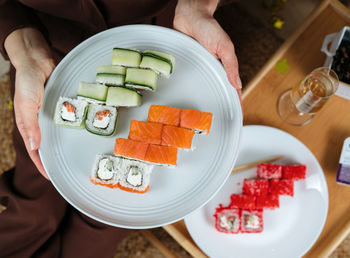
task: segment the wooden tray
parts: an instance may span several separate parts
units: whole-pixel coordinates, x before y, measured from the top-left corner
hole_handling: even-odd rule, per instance
[[[266,125],[282,129],[293,135],[303,142],[314,154],[319,161],[325,173],[329,192],[329,211],[325,226],[318,240],[304,257],[326,257],[337,247],[350,231],[350,187],[336,184],[336,173],[341,150],[344,139],[350,135],[350,101],[333,95],[323,108],[308,125],[301,127],[289,125],[282,121],[277,113],[277,100],[281,93],[298,83],[315,68],[322,66],[326,57],[320,50],[324,37],[328,34],[340,31],[342,27],[350,24],[350,11],[336,0],[324,0],[313,12],[303,24],[292,35],[265,65],[244,90],[243,95],[244,125],[257,124]],[[204,253],[195,245],[188,232],[183,221],[178,222],[163,228],[175,239],[192,255],[196,257],[205,257]],[[274,69],[276,62],[286,58],[290,68],[284,75]]]

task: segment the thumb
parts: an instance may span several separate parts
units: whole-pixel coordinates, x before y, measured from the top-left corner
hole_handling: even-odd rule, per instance
[[[30,157],[38,169],[41,174],[48,179],[47,173],[46,173],[41,161],[38,151],[40,145],[41,139],[41,135],[37,117],[40,105],[29,99],[22,98],[22,95],[15,94],[14,105],[16,122],[17,126],[25,144],[28,153]]]

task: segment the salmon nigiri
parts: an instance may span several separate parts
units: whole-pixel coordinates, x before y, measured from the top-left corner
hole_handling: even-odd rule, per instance
[[[114,150],[114,155],[140,160],[144,160],[149,144],[142,142],[121,138],[117,138]]]
[[[160,105],[151,105],[149,110],[148,117],[148,121],[152,122],[161,123],[167,125],[179,126],[180,122],[180,117],[181,109],[168,106]]]
[[[163,128],[161,145],[170,146],[186,149],[191,149],[193,136],[194,136],[194,131],[189,129],[179,127],[171,126],[164,126]]]
[[[180,126],[186,128],[191,129],[196,131],[194,132],[201,134],[201,133],[208,134],[209,134],[212,121],[212,114],[208,112],[203,112],[196,110],[183,109],[181,112],[181,119]]]
[[[145,158],[145,161],[149,162],[156,165],[175,166],[176,166],[177,162],[177,148],[174,147],[157,145],[150,144],[147,150]]]
[[[140,141],[148,143],[156,144],[160,144],[161,142],[162,131],[163,125],[158,123],[146,122],[134,120],[132,120],[130,124],[130,130],[128,138],[133,140]]]

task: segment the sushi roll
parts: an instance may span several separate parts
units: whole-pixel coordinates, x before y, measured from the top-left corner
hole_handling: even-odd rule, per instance
[[[117,138],[114,150],[114,155],[121,157],[137,160],[141,160],[141,161],[145,160],[146,153],[148,149],[149,145],[149,144],[142,142],[121,138]]]
[[[176,167],[177,163],[177,157],[178,149],[174,147],[168,146],[163,146],[159,145],[149,144],[144,160],[145,161],[150,164],[161,166],[170,167]]]
[[[231,208],[227,207],[225,208],[220,204],[218,208],[216,208],[216,211],[214,215],[215,219],[215,226],[218,231],[221,232],[229,234],[236,234],[240,232],[240,210],[236,208]]]
[[[184,128],[173,126],[164,125],[162,133],[161,145],[167,146],[171,146],[175,147],[189,150],[192,149],[192,140],[194,135],[194,131]]]
[[[166,125],[179,126],[180,124],[180,117],[181,109],[173,107],[161,105],[151,105],[149,109],[148,116],[148,121],[150,122],[154,122],[161,123]]]
[[[54,117],[54,122],[58,125],[76,128],[84,128],[85,124],[86,113],[88,105],[88,102],[87,102],[83,100],[67,98],[68,97],[60,97],[57,103],[55,112]]]
[[[142,90],[155,91],[157,86],[157,73],[150,69],[129,68],[128,68],[126,70],[125,86],[136,89]]]
[[[106,101],[106,105],[120,107],[136,107],[141,105],[142,103],[142,95],[137,91],[133,89],[126,88],[120,87],[109,87],[108,90]]]
[[[94,104],[90,104],[87,115],[87,118],[85,123],[86,129],[90,132],[94,134],[105,136],[111,136],[115,133],[116,129],[117,118],[118,114],[116,108],[114,107],[104,105]]]
[[[123,159],[122,164],[117,174],[119,179],[119,188],[123,190],[131,192],[144,193],[148,191],[149,187],[151,173],[153,169],[153,166],[137,161],[133,160]]]
[[[269,194],[265,196],[257,196],[256,199],[256,209],[274,209],[279,208],[279,195],[277,194]]]
[[[286,195],[293,196],[294,194],[294,180],[292,179],[271,179],[270,182],[269,192],[272,194],[282,195]]]
[[[212,114],[208,112],[203,112],[196,110],[183,109],[181,112],[180,125],[182,127],[194,130],[196,134],[209,134],[211,126],[212,120]]]
[[[175,58],[169,54],[163,53],[156,51],[144,51],[143,53],[142,60],[140,66],[142,68],[148,68],[153,70],[164,77],[168,78],[172,72],[175,65]]]
[[[107,86],[99,83],[80,82],[77,95],[79,99],[83,99],[89,102],[90,103],[95,103],[104,104],[106,100],[108,88]]]
[[[140,52],[138,50],[121,48],[114,48],[113,51],[111,64],[114,65],[118,65],[128,67],[139,67],[141,60],[142,56]]]
[[[243,194],[249,195],[260,196],[266,196],[269,192],[269,180],[265,179],[244,179],[243,186]]]
[[[255,209],[255,205],[256,197],[251,195],[244,195],[236,194],[232,194],[230,198],[231,200],[229,207],[234,208],[251,209]]]
[[[107,85],[114,86],[123,86],[125,80],[126,68],[121,66],[98,66],[97,69],[96,82]]]
[[[256,210],[242,209],[241,212],[241,232],[244,233],[259,233],[263,231],[263,210]]]
[[[146,122],[134,120],[131,120],[130,127],[130,129],[128,138],[133,140],[154,144],[160,144],[161,142],[162,137],[163,125],[158,123]]]
[[[257,174],[258,178],[269,179],[278,179],[282,177],[282,165],[270,164],[259,164],[257,170]]]
[[[283,166],[282,171],[282,178],[286,179],[301,180],[306,178],[306,166],[304,165],[289,165],[287,166]]]
[[[119,181],[117,176],[118,170],[117,172],[117,168],[122,166],[121,161],[120,159],[116,159],[113,157],[109,155],[97,155],[95,160],[90,178],[90,180],[93,184],[105,186],[112,188],[114,188],[118,187],[118,183]]]

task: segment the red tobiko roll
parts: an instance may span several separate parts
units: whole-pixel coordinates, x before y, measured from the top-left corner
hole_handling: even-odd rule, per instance
[[[274,209],[279,208],[279,195],[275,194],[271,194],[264,196],[260,196],[256,197],[256,209]]]
[[[216,208],[216,212],[215,212],[214,216],[216,220],[215,225],[216,229],[220,232],[231,234],[236,234],[240,232],[240,209],[236,208],[224,207],[220,204],[218,208]]]
[[[256,197],[252,195],[246,195],[236,194],[232,194],[230,198],[231,198],[231,202],[229,206],[229,207],[234,208],[251,209],[255,209],[255,199]]]
[[[294,194],[294,180],[290,179],[271,179],[270,182],[270,192],[271,194],[286,195],[293,196]]]
[[[244,179],[243,188],[243,194],[249,195],[260,196],[264,196],[268,194],[269,190],[269,183],[267,179]]]
[[[241,209],[241,232],[244,233],[259,233],[263,231],[263,210],[260,209],[258,210]]]
[[[304,165],[293,165],[291,166],[283,166],[282,171],[282,178],[285,179],[301,180],[306,178],[306,166]]]
[[[282,165],[270,164],[259,164],[257,170],[257,177],[259,178],[266,179],[270,179],[275,178],[273,179],[278,179],[282,177]]]

